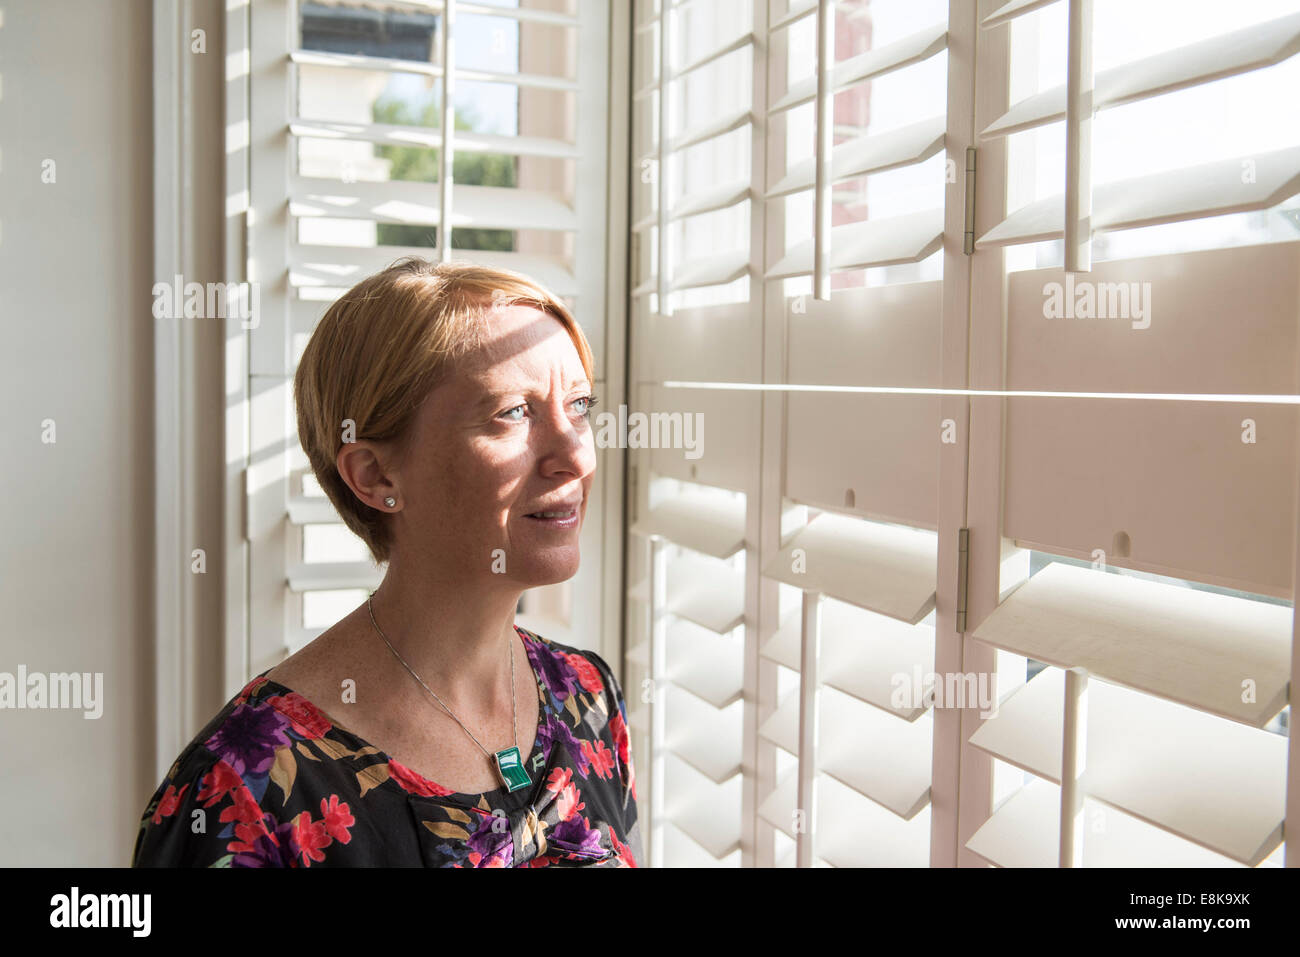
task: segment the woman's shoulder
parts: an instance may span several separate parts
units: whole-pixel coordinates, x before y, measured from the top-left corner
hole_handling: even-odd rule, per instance
[[[132,865],[136,866],[306,866],[324,859],[324,851],[332,842],[348,843],[358,797],[387,780],[386,769],[369,763],[380,759],[353,750],[335,734],[327,717],[307,700],[261,674],[250,681],[209,722],[181,752],[150,799],[140,822]]]
[[[563,718],[570,734],[587,738],[591,742],[601,740],[626,762],[629,745],[626,704],[622,689],[611,667],[598,653],[546,638],[528,629],[520,628],[530,639],[529,656],[554,700],[549,703],[557,716]]]
[[[622,692],[612,668],[598,653],[548,638],[532,630],[516,625],[518,629],[531,639],[528,650],[530,659],[539,669],[556,697],[561,699],[578,692],[584,692],[607,695],[613,704],[621,704]]]

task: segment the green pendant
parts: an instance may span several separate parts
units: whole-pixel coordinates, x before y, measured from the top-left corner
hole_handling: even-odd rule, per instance
[[[522,763],[518,747],[509,747],[495,753],[496,765],[510,793],[528,786],[531,782],[527,772]]]

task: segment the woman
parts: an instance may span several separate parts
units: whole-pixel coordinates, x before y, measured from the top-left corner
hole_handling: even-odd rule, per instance
[[[512,624],[522,591],[573,577],[596,460],[589,414],[595,402],[591,352],[581,329],[561,302],[524,276],[466,264],[437,265],[410,257],[361,282],[328,309],[306,347],[295,380],[299,435],[312,469],[338,513],[388,571],[372,597],[300,651],[250,682],[183,751],[145,810],[135,851],[135,866],[636,866],[641,854],[624,695],[602,658],[543,638]]]

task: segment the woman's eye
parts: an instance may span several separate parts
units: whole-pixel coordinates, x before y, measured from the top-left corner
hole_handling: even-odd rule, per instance
[[[574,400],[574,404],[579,406],[579,414],[584,418],[589,417],[592,408],[596,405],[598,400],[594,394]],[[528,408],[527,404],[523,404],[500,414],[499,417],[511,422],[523,422],[523,416],[515,417],[515,413],[521,413],[526,412]]]

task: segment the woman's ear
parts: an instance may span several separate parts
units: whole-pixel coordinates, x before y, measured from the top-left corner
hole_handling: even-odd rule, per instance
[[[385,465],[390,451],[387,444],[366,440],[343,443],[336,457],[336,467],[340,476],[360,501],[380,511],[391,511],[400,506],[401,498],[394,476]]]

